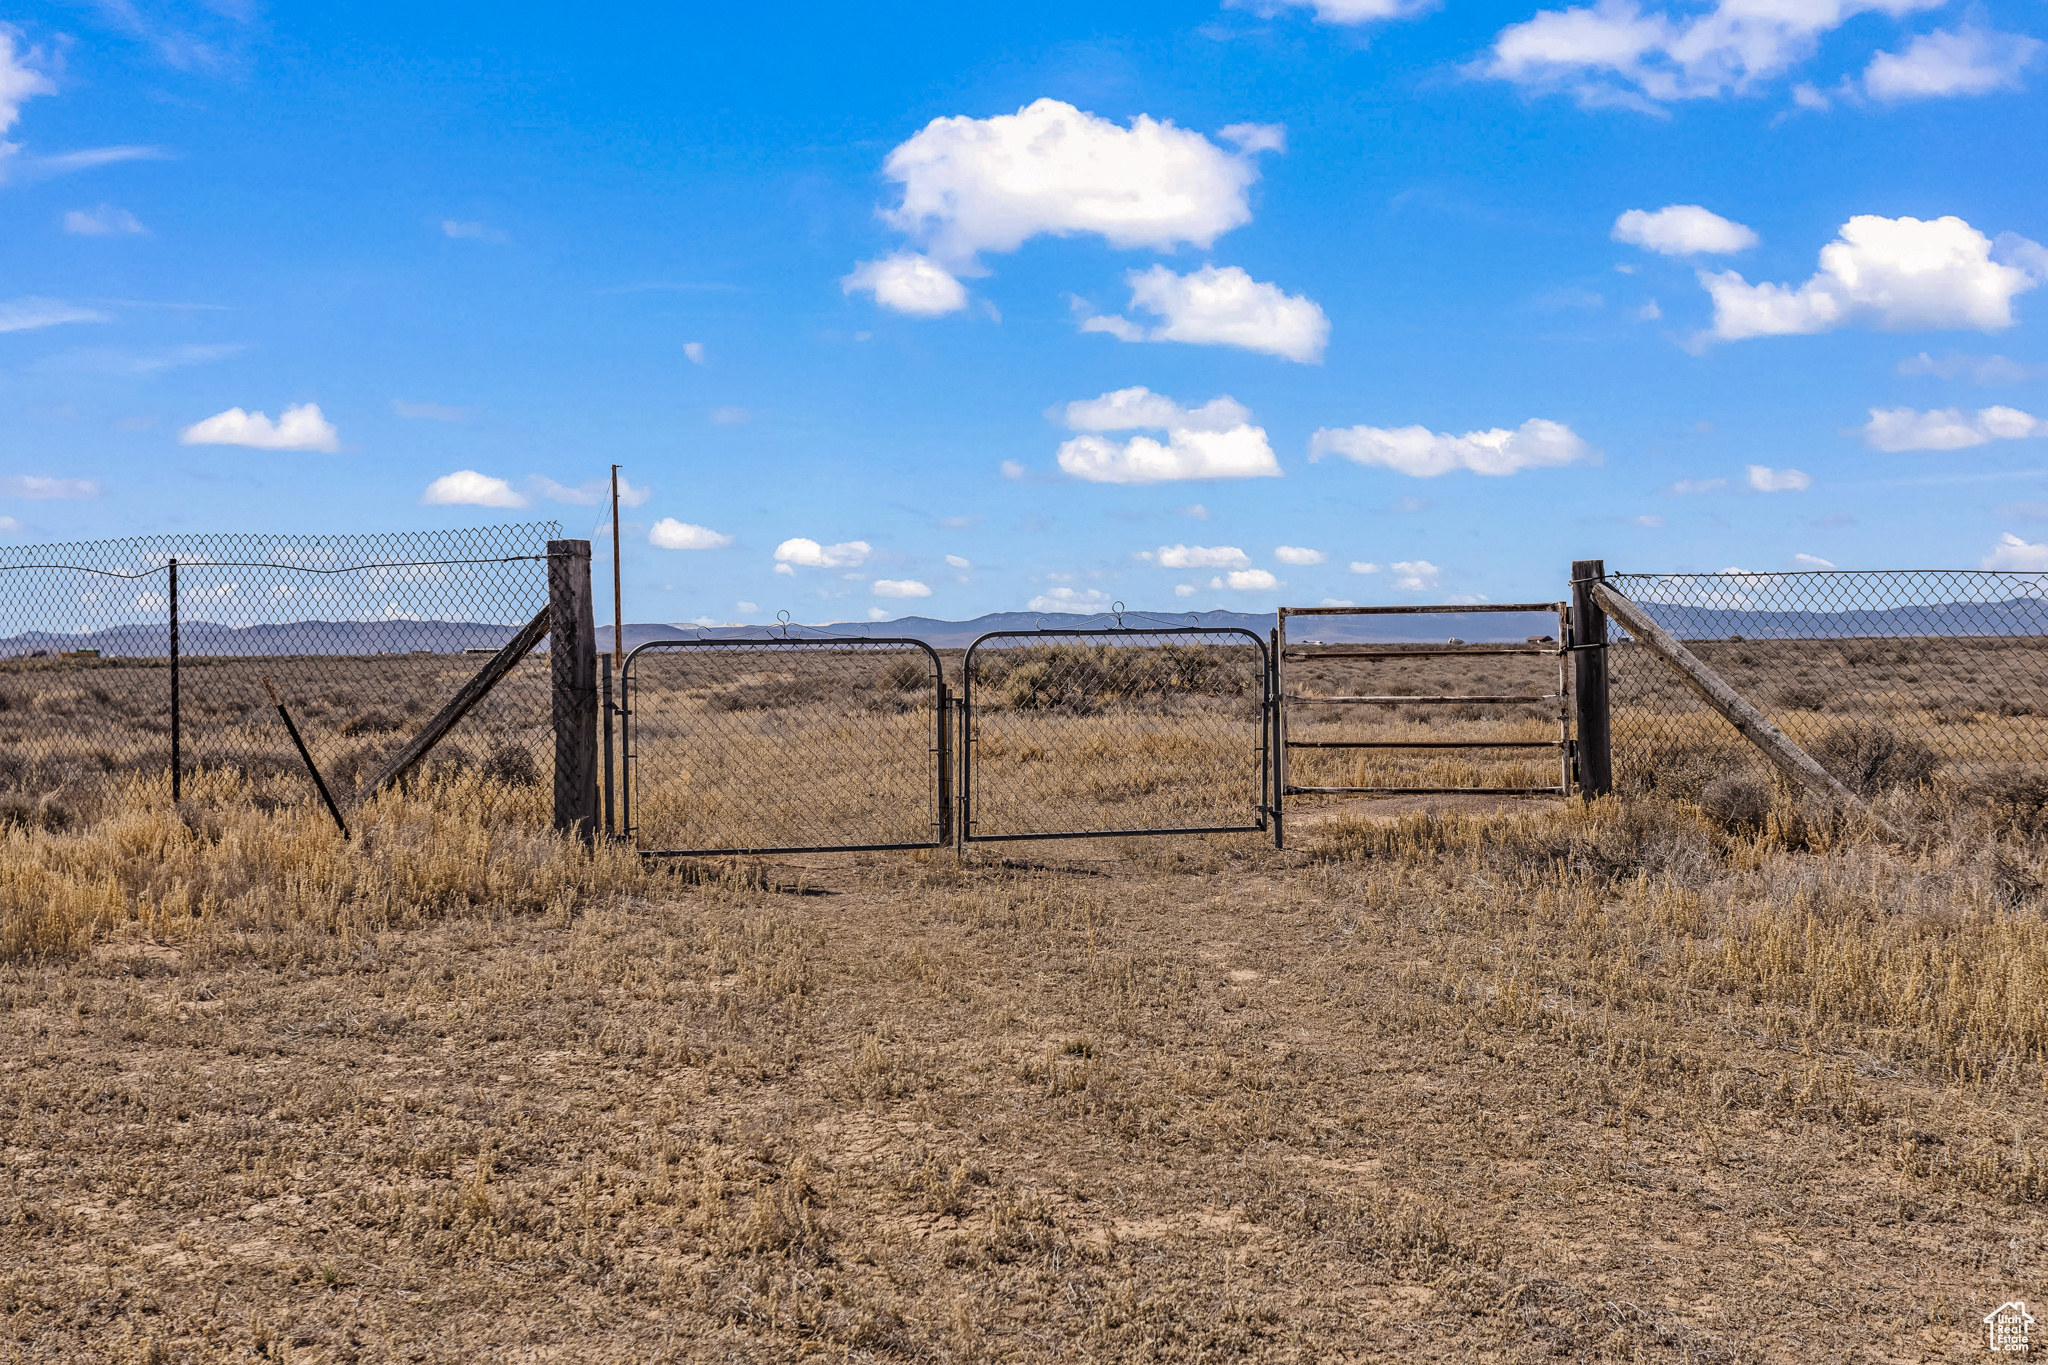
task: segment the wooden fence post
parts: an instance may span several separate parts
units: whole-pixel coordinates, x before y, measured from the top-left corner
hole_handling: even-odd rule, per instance
[[[1574,561],[1571,572],[1570,645],[1573,650],[1573,680],[1578,788],[1583,796],[1605,795],[1612,791],[1611,725],[1607,650],[1607,616],[1594,595],[1594,584],[1604,577],[1604,560]]]
[[[591,570],[591,543],[587,540],[559,540],[548,542],[552,715],[555,742],[554,785],[554,828],[593,843],[598,821],[598,730],[599,708]]]

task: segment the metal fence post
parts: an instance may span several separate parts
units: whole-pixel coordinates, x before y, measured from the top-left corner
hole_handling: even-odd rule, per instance
[[[936,747],[937,803],[938,808],[936,842],[941,849],[953,843],[953,818],[952,752],[950,738],[952,707],[949,691],[941,673],[937,682]]]
[[[1573,695],[1579,792],[1586,796],[1605,795],[1612,790],[1611,726],[1607,650],[1607,616],[1593,596],[1593,584],[1605,577],[1603,560],[1574,561],[1571,572],[1570,644],[1573,655]]]
[[[179,651],[178,560],[172,556],[168,563],[169,575],[168,592],[170,681],[170,750],[171,792],[174,804],[181,800],[181,711]]]
[[[553,540],[548,543],[548,574],[550,605],[552,716],[555,739],[554,790],[554,828],[592,843],[598,822],[598,688],[591,572],[591,543],[587,540]]]
[[[1271,813],[1274,846],[1276,850],[1284,849],[1284,804],[1287,773],[1284,722],[1284,703],[1282,661],[1284,646],[1284,613],[1276,613],[1276,626],[1270,633],[1268,672],[1268,725],[1269,745],[1268,764],[1272,796]]]
[[[634,772],[634,757],[631,731],[633,710],[631,691],[632,685],[631,654],[620,665],[617,704],[619,758],[620,767],[617,792],[618,810],[618,835],[629,840],[634,838],[632,799]]]
[[[609,652],[600,656],[600,707],[602,722],[602,809],[603,829],[607,836],[615,835],[614,806],[614,717],[612,672],[615,656]]]

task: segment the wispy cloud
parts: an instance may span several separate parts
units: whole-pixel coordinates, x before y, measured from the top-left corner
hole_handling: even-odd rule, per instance
[[[479,221],[464,221],[445,219],[440,222],[440,227],[445,237],[457,240],[471,240],[501,245],[511,241],[509,233]]]
[[[472,414],[472,410],[464,407],[448,406],[430,402],[412,402],[394,398],[392,405],[394,413],[402,418],[448,422],[460,422],[468,420]]]
[[[90,210],[76,209],[67,211],[62,222],[67,234],[93,236],[124,235],[147,235],[148,229],[128,210],[103,203]]]
[[[537,492],[551,500],[573,505],[604,505],[609,503],[610,479],[594,479],[573,487],[562,484],[544,476],[534,475],[530,481]],[[640,507],[651,497],[651,488],[635,485],[621,476],[619,483],[619,501],[623,507]]]
[[[0,477],[0,495],[34,500],[87,499],[99,497],[103,489],[98,480],[22,475]]]
[[[188,344],[145,351],[106,347],[77,348],[58,353],[37,363],[35,369],[47,372],[91,373],[143,377],[232,357],[250,349],[244,344]]]
[[[0,333],[31,330],[73,322],[104,322],[112,320],[109,315],[96,309],[84,307],[53,298],[29,296],[0,304]]]

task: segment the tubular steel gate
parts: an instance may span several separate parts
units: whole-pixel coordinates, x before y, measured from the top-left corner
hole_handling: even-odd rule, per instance
[[[1281,608],[1274,637],[1278,795],[1561,795],[1570,792],[1571,774],[1567,603]],[[1302,617],[1540,612],[1557,616],[1557,635],[1519,643],[1433,644],[1288,642],[1289,620]],[[1389,669],[1354,669],[1353,664],[1391,665],[1402,661],[1501,658],[1515,656],[1556,657],[1556,691],[1535,692],[1527,679],[1510,680],[1518,691],[1481,693],[1424,692],[1416,683],[1385,681]],[[1556,783],[1541,782],[1526,762],[1501,761],[1492,755],[1523,750],[1552,750],[1558,766]],[[1395,750],[1425,753],[1425,762],[1398,768],[1386,761]],[[1306,751],[1312,780],[1305,784],[1294,780],[1294,755]],[[1411,668],[1402,671],[1442,689],[1441,675]],[[1555,721],[1555,738],[1533,738],[1536,728]],[[1340,751],[1363,752],[1365,757],[1332,762]],[[1397,784],[1389,779],[1404,772],[1417,780]],[[1466,754],[1489,755],[1473,762]]]
[[[1249,630],[1215,627],[1114,628],[990,632],[970,644],[963,664],[961,843],[1119,835],[1264,832],[1274,804],[1270,778],[1271,670],[1267,644]]]
[[[632,649],[621,672],[619,715],[625,764],[616,829],[650,856],[932,849],[952,843],[948,699],[938,656],[928,644],[908,638],[841,639],[660,640]]]

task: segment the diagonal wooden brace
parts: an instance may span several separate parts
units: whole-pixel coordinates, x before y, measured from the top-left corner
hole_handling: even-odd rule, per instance
[[[501,649],[397,755],[393,757],[363,793],[364,801],[398,782],[425,758],[429,751],[528,654],[549,634],[551,608],[544,608]]]
[[[1591,584],[1592,594],[1606,613],[1622,623],[1632,636],[1674,670],[1700,698],[1724,717],[1788,777],[1805,788],[1859,814],[1871,816],[1869,804],[1834,777],[1651,617],[1642,607],[1602,583]]]

